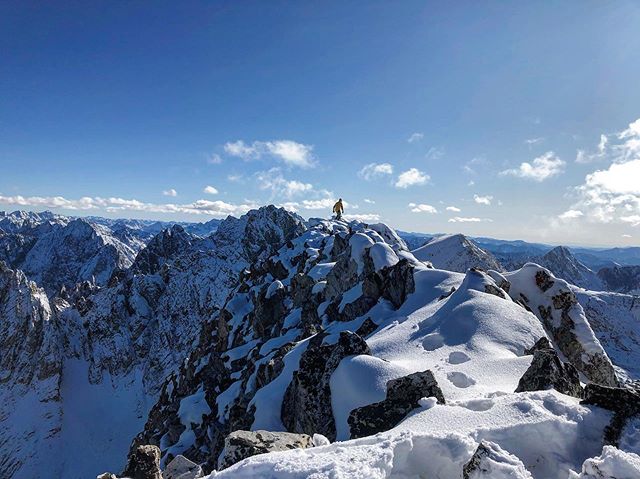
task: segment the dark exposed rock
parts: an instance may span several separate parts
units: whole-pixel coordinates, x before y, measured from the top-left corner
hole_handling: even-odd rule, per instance
[[[413,271],[413,267],[407,259],[401,259],[399,262],[392,266],[384,268],[379,272],[383,278],[381,290],[383,298],[391,302],[396,309],[400,307],[405,301],[407,296],[415,291],[415,285]]]
[[[504,299],[506,298],[505,292],[501,289],[491,284],[485,284],[485,292],[489,294],[493,294],[494,295]]]
[[[331,399],[330,378],[342,359],[348,356],[364,354],[370,354],[369,348],[364,340],[356,334],[348,331],[340,333],[339,341],[333,345],[327,345],[311,346],[302,354],[298,371],[294,372],[292,380],[285,393],[281,413],[283,423],[289,431],[308,434],[321,433],[332,441],[336,439],[336,428],[332,410]]]
[[[520,380],[515,392],[546,390],[552,388],[564,394],[580,398],[582,395],[582,389],[577,370],[569,363],[563,363],[553,349],[537,349],[533,351],[533,359],[531,364]],[[539,346],[540,340],[533,347]]]
[[[132,450],[128,458],[127,464],[122,476],[134,479],[162,479],[162,475],[160,469],[160,451],[157,446],[149,445],[141,445]]]
[[[541,337],[541,338],[537,340],[535,344],[530,348],[524,350],[524,354],[527,355],[532,355],[536,350],[552,349],[552,345],[546,337]]]
[[[445,400],[441,390],[431,371],[426,371],[414,373],[397,379],[391,380],[387,383],[387,392],[385,400],[355,409],[350,414],[348,420],[352,438],[364,437],[388,430],[396,426],[410,411],[419,406],[418,401],[424,397],[435,397],[440,404],[444,404]]]
[[[609,425],[605,429],[604,436],[605,444],[618,446],[620,435],[629,418],[640,414],[640,392],[629,388],[609,387],[593,383],[590,383],[585,386],[583,404],[595,405],[613,411],[614,414]]]
[[[379,326],[370,318],[366,318],[359,328],[356,330],[356,334],[364,338],[365,338],[376,330]]]
[[[228,435],[225,439],[224,453],[218,462],[219,469],[224,469],[244,459],[255,455],[278,451],[284,451],[293,449],[313,447],[313,443],[312,439],[309,435],[284,432],[271,432],[262,430],[254,431],[249,431],[237,430]]]
[[[278,349],[278,350],[271,359],[259,365],[256,375],[256,388],[259,389],[272,381],[280,374],[284,367],[283,357],[295,346],[295,343],[289,343]]]
[[[541,270],[537,272],[535,277],[536,285],[544,292],[551,288],[553,286],[554,282],[549,274],[545,270]]]

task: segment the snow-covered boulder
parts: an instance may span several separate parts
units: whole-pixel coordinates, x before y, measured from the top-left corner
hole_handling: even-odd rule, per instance
[[[493,443],[489,441],[482,441],[477,448],[469,462],[464,466],[463,473],[463,479],[533,479],[533,478],[520,459],[501,448],[498,444]]]
[[[640,457],[636,454],[625,452],[618,449],[612,446],[604,446],[602,453],[598,456],[584,460],[580,474],[573,473],[569,479],[634,479],[640,477]]]
[[[432,397],[436,399],[438,403],[445,404],[445,399],[440,388],[431,371],[427,370],[422,372],[418,372],[396,379],[390,380],[387,384],[386,398],[382,401],[355,409],[350,414],[348,420],[352,439],[372,435],[393,428],[410,412],[419,406],[419,401],[423,398]]]
[[[225,469],[238,462],[249,457],[276,451],[285,451],[293,449],[313,447],[314,443],[311,436],[304,434],[299,434],[284,432],[271,432],[262,430],[254,431],[247,431],[239,430],[231,433],[225,439],[224,448],[219,458],[218,463],[219,469]]]
[[[167,466],[165,470],[162,473],[162,479],[195,479],[201,477],[203,474],[202,468],[197,464],[181,455],[177,455]]]

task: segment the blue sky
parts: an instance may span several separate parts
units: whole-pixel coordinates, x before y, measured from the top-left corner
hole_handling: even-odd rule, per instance
[[[203,221],[270,202],[296,209],[303,216],[329,216],[331,202],[340,195],[347,203],[347,213],[372,221],[379,219],[407,231],[452,232],[570,244],[637,244],[640,236],[640,123],[634,123],[640,116],[640,4],[634,2],[248,2],[7,2],[0,3],[0,209],[52,209],[60,213]]]

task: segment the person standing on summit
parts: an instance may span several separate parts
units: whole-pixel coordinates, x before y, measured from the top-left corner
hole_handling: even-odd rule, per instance
[[[336,215],[336,220],[341,220],[342,215],[344,211],[344,208],[341,197],[334,205],[333,207],[333,211]]]

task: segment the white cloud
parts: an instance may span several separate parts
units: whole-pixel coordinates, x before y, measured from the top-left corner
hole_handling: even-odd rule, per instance
[[[556,156],[551,150],[534,159],[532,163],[524,162],[517,168],[504,170],[499,174],[504,175],[509,175],[532,180],[540,182],[557,175],[563,172],[565,162]]]
[[[368,204],[375,204],[375,201],[370,199],[365,198],[363,201]]]
[[[445,208],[447,211],[456,212],[461,212],[461,209],[457,207],[453,206],[449,206]]]
[[[74,210],[103,210],[108,212],[131,211],[174,214],[178,213],[189,214],[201,214],[219,217],[224,217],[230,214],[237,215],[245,213],[256,206],[255,204],[232,204],[221,201],[209,201],[201,199],[189,204],[162,204],[148,203],[133,199],[126,199],[114,197],[105,198],[99,197],[83,197],[79,199],[67,199],[61,196],[51,197],[44,197],[36,196],[26,197],[18,195],[9,197],[0,195],[0,204],[28,207]]]
[[[580,161],[590,161],[595,157],[601,160],[607,160],[611,163],[605,168],[598,169],[586,175],[583,184],[574,189],[577,199],[572,209],[583,211],[585,220],[596,223],[609,223],[630,224],[634,226],[640,225],[640,119],[633,122],[624,130],[615,134],[601,135],[597,152],[590,155],[585,155]]]
[[[411,212],[418,213],[425,213],[436,214],[438,210],[434,207],[430,205],[426,204],[421,204],[409,203],[409,207],[411,211]]]
[[[633,225],[631,226],[636,226],[640,225],[640,215],[631,215],[629,216],[624,216],[620,218],[620,220],[626,223],[630,223]]]
[[[247,144],[241,140],[233,142],[229,142],[224,145],[225,152],[230,155],[241,158],[246,161],[259,159],[265,156],[275,157],[290,166],[295,166],[303,168],[309,168],[314,166],[313,149],[313,145],[307,145],[290,140],[260,141],[255,141],[251,144]]]
[[[422,185],[428,182],[430,178],[430,176],[421,171],[416,168],[411,168],[408,170],[403,172],[399,175],[395,185],[398,188],[402,188],[404,189],[410,186],[418,185]]]
[[[493,196],[490,195],[482,196],[475,194],[474,197],[474,201],[478,204],[486,205],[487,206],[491,205],[492,199],[493,201]]]
[[[210,164],[215,165],[220,164],[222,163],[222,159],[219,155],[214,153],[215,154],[210,155],[208,159],[207,158],[207,163]]]
[[[583,212],[579,210],[575,210],[571,209],[572,210],[568,210],[563,213],[559,215],[559,218],[563,220],[575,219],[584,216]]]
[[[409,138],[406,140],[410,143],[418,142],[424,138],[424,135],[425,134],[416,132],[416,133],[411,134]]]
[[[214,187],[209,185],[207,185],[203,190],[204,193],[214,195],[218,194],[218,190]]]
[[[380,216],[377,214],[345,214],[344,217],[347,221],[354,221],[367,222],[380,221]]]
[[[453,217],[448,220],[448,222],[455,223],[464,223],[471,222],[475,223],[480,222],[492,222],[493,220],[487,218],[469,217]]]
[[[230,174],[227,176],[227,180],[231,182],[239,182],[243,180],[243,176],[239,174]]]
[[[525,143],[530,146],[540,143],[545,139],[541,137],[536,137],[538,138],[533,138],[527,139],[526,138]]]
[[[175,197],[177,196],[177,192],[175,189],[171,188],[167,190],[165,190],[161,193],[165,196]]]
[[[325,198],[317,200],[302,200],[302,206],[304,209],[313,210],[329,209],[330,210],[333,206],[336,200],[329,198]],[[346,209],[347,205],[346,202],[342,202]]]
[[[393,165],[386,163],[371,163],[366,165],[358,172],[358,176],[368,181],[387,175],[393,174]]]
[[[622,234],[622,237],[625,238],[632,238],[632,235],[626,234]]]
[[[259,188],[263,190],[269,190],[275,195],[291,198],[313,190],[313,185],[296,180],[288,180],[284,178],[279,168],[273,168],[267,171],[259,172],[255,175],[259,184]]]

